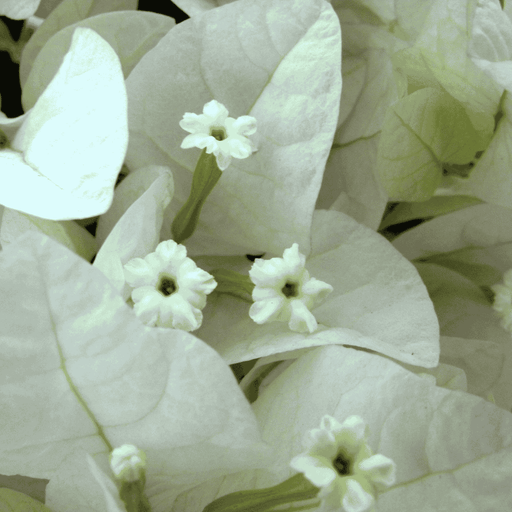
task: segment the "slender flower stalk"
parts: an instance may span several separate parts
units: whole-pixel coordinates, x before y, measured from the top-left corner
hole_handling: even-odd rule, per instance
[[[185,149],[195,147],[203,150],[198,160],[193,176],[190,195],[174,219],[171,228],[174,240],[181,243],[192,235],[196,228],[203,205],[220,178],[223,171],[227,169],[233,158],[242,159],[248,158],[256,149],[255,144],[245,136],[254,134],[256,130],[256,119],[249,116],[242,116],[237,119],[228,117],[228,111],[225,106],[215,100],[213,100],[204,105],[203,114],[185,113],[180,123],[181,128],[191,133],[182,142],[181,147]]]

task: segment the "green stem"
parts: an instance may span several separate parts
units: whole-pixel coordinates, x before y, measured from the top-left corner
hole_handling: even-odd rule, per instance
[[[275,510],[279,506],[298,502],[311,500],[317,496],[319,489],[311,484],[306,478],[300,473],[273,487],[262,489],[236,492],[224,496],[214,501],[204,508],[203,512],[270,512]],[[318,506],[319,502],[312,503],[308,503],[291,510],[301,510]]]
[[[201,210],[207,198],[220,178],[222,172],[218,167],[215,155],[206,153],[206,149],[203,149],[197,163],[193,176],[190,195],[187,200],[174,219],[171,229],[174,241],[178,243],[182,242],[191,236],[195,230],[198,222]]]

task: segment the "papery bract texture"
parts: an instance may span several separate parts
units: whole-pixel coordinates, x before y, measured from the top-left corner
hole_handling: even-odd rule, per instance
[[[332,286],[333,290],[313,312],[319,325],[318,330],[311,334],[295,333],[279,322],[257,325],[249,317],[250,304],[229,296],[212,294],[204,311],[204,322],[197,335],[210,344],[230,363],[248,360],[297,349],[327,344],[350,344],[376,351],[407,363],[425,367],[437,366],[439,354],[439,327],[432,303],[426,289],[413,265],[398,253],[385,238],[340,212],[317,210],[312,223],[312,252],[306,260],[306,267],[313,277]]]
[[[188,254],[260,254],[268,250],[278,255],[296,241],[306,255],[309,251],[309,233],[312,215],[327,158],[335,132],[341,89],[341,37],[338,19],[329,4],[322,0],[308,0],[298,3],[291,0],[265,0],[256,2],[242,0],[210,11],[179,24],[164,37],[157,46],[143,57],[127,79],[129,102],[130,140],[126,163],[132,170],[150,164],[168,165],[172,170],[176,185],[175,196],[162,233],[162,241],[172,238],[170,231],[172,220],[189,195],[193,172],[200,152],[179,148],[184,134],[179,123],[185,113],[202,111],[204,105],[213,99],[223,104],[233,118],[248,115],[257,119],[258,131],[252,137],[259,150],[249,158],[233,161],[206,201],[195,233],[187,242]]]
[[[177,493],[215,476],[268,464],[267,453],[261,444],[256,420],[231,371],[215,351],[189,333],[167,329],[151,329],[142,325],[102,273],[49,238],[31,232],[0,252],[0,290],[9,300],[0,307],[0,345],[3,356],[0,365],[0,401],[3,412],[0,418],[0,473],[23,475],[51,480],[46,489],[46,502],[53,512],[86,512],[105,510],[103,494],[87,463],[86,454],[90,455],[105,474],[110,475],[108,453],[115,445],[134,444],[146,453],[148,462],[146,491],[155,512],[167,512]]]
[[[327,413],[341,423],[350,416],[357,415],[368,425],[368,445],[396,463],[396,483],[388,489],[381,490],[376,497],[376,510],[384,512],[429,512],[442,509],[463,512],[470,510],[508,510],[512,505],[510,489],[512,446],[512,414],[482,399],[466,393],[440,388],[386,358],[345,347],[322,347],[310,351],[298,359],[271,381],[253,406],[262,429],[262,436],[274,449],[277,462],[266,469],[235,474],[200,486],[185,493],[176,502],[181,505],[192,502],[200,511],[212,494],[218,496],[244,489],[273,486],[295,473],[289,466],[290,459],[302,451],[302,440],[308,431],[317,427]],[[173,512],[184,508],[174,507]]]

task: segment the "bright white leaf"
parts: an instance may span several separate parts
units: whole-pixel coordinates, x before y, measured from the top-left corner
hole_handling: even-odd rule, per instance
[[[52,11],[30,39],[23,50],[20,66],[20,82],[23,88],[37,55],[51,37],[63,28],[81,20],[107,12],[130,10],[137,10],[138,0],[64,0],[57,6]]]
[[[129,99],[130,139],[126,163],[134,170],[150,163],[170,166],[177,189],[162,232],[162,240],[171,238],[170,227],[172,219],[189,195],[192,176],[200,151],[196,149],[181,149],[180,144],[187,134],[178,125],[185,112],[198,113],[212,98],[225,105],[232,117],[247,115],[257,118],[257,133],[251,136],[260,149],[250,157],[233,163],[224,173],[203,207],[197,230],[187,242],[189,254],[257,254],[267,250],[279,253],[298,241],[304,254],[309,252],[309,232],[313,210],[335,130],[341,89],[341,43],[339,22],[330,5],[320,0],[308,0],[299,4],[290,0],[264,0],[260,2],[239,1],[210,11],[179,24],[166,35],[155,48],[145,55],[126,80]]]
[[[124,11],[101,14],[82,20],[65,27],[51,37],[37,55],[33,63],[23,88],[22,103],[25,110],[31,108],[55,75],[70,45],[74,31],[78,27],[89,28],[93,30],[109,44],[119,57],[125,79],[143,55],[157,44],[160,39],[175,25],[174,19],[167,16],[149,12],[137,11]]]
[[[418,366],[433,367],[437,365],[439,352],[439,329],[434,310],[426,289],[413,265],[399,254],[383,237],[339,212],[316,211],[312,226],[312,251],[306,262],[306,268],[312,277],[332,285],[334,290],[321,305],[311,310],[321,327],[315,332],[309,335],[291,332],[286,324],[274,323],[259,325],[253,322],[248,315],[250,304],[226,295],[211,294],[204,312],[203,326],[196,332],[197,336],[209,343],[230,363],[243,361],[300,348],[328,344],[344,344],[358,346],[379,352],[404,362]]]
[[[128,135],[127,124],[127,103],[124,82],[118,58],[113,50],[103,39],[90,29],[76,29],[72,44],[57,74],[32,109],[24,115],[22,124],[11,143],[12,148],[0,151],[0,179],[3,185],[0,189],[0,202],[8,207],[51,220],[63,220],[89,217],[106,212],[112,200],[114,185],[125,155]]]
[[[231,371],[217,353],[192,335],[179,330],[151,328],[143,326],[101,272],[50,239],[34,233],[28,233],[0,253],[0,289],[10,300],[0,308],[0,343],[3,355],[0,367],[0,404],[4,413],[0,418],[0,473],[18,474],[51,480],[46,491],[46,502],[53,512],[104,510],[103,498],[84,458],[84,452],[91,454],[101,470],[108,475],[108,453],[111,448],[126,443],[134,444],[144,450],[148,458],[147,492],[155,512],[167,512],[176,494],[216,475],[268,465],[267,453],[260,441],[256,420]],[[83,481],[85,472],[91,476]]]

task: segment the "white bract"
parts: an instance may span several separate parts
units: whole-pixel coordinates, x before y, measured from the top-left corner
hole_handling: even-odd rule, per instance
[[[374,454],[367,443],[367,426],[360,416],[350,416],[341,424],[333,417],[326,415],[322,418],[320,428],[309,430],[305,452],[294,457],[290,463],[292,468],[303,473],[308,480],[321,489],[317,497],[322,498],[325,510],[342,510],[348,512],[362,512],[370,509],[374,504],[376,491],[394,484],[396,477],[396,465],[392,460],[380,454]]]
[[[223,171],[229,166],[232,158],[244,159],[250,156],[256,149],[255,143],[246,137],[256,132],[256,119],[250,116],[242,116],[236,119],[228,117],[228,111],[225,106],[213,99],[204,105],[203,114],[185,113],[182,119],[179,123],[181,128],[190,133],[182,142],[181,148],[187,148],[196,147],[201,149],[206,148],[206,153],[215,155],[219,169]]]
[[[78,27],[73,33],[70,46],[57,72],[30,110],[15,119],[0,118],[0,128],[6,137],[5,148],[0,150],[0,205],[49,220],[70,220],[92,217],[107,212],[112,202],[116,180],[122,166],[128,144],[127,100],[121,63],[113,48],[92,29]]]
[[[512,333],[512,268],[503,275],[503,284],[498,284],[491,287],[495,294],[494,300],[493,309],[498,312],[501,317],[501,324],[504,329]]]
[[[188,331],[198,330],[202,322],[202,310],[206,303],[206,295],[210,294],[217,285],[213,277],[208,273],[197,267],[194,261],[187,257],[186,247],[171,240],[160,243],[154,252],[149,254],[144,258],[134,258],[124,265],[126,282],[132,288],[131,297],[134,303],[134,311],[142,322],[150,326],[168,327]]]
[[[324,301],[325,297],[333,291],[333,287],[325,282],[310,277],[309,273],[305,268],[306,257],[299,252],[298,244],[294,243],[291,248],[285,249],[282,258],[271,258],[270,260],[256,259],[249,273],[251,279],[255,286],[252,293],[254,303],[249,310],[249,315],[253,321],[259,324],[276,321],[288,322],[289,327],[292,331],[313,333],[319,325],[310,310]]]
[[[133,445],[129,444],[125,444],[114,449],[110,456],[110,466],[114,475],[119,480],[126,482],[134,482],[140,479],[146,467],[146,456],[144,452]]]

